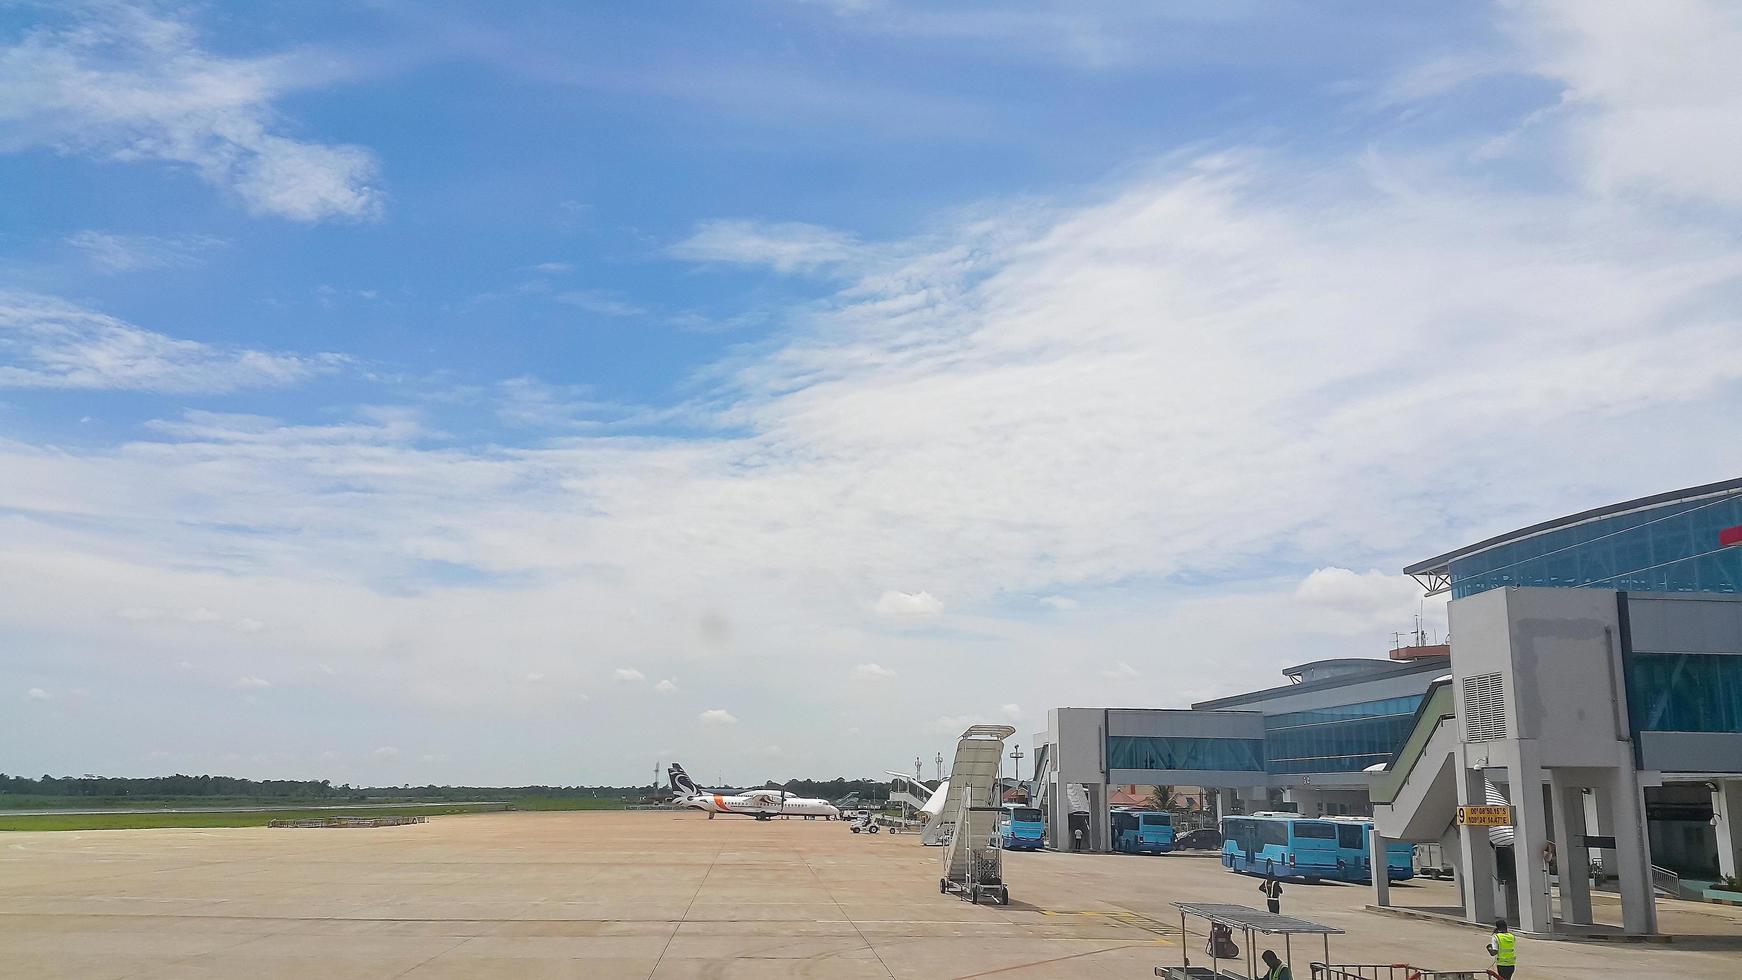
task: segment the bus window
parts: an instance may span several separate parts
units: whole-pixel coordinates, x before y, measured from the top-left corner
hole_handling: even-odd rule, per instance
[[[1337,826],[1338,846],[1343,849],[1359,849],[1363,847],[1362,834],[1363,826],[1356,824],[1341,824]]]
[[[1286,847],[1288,843],[1288,834],[1287,825],[1281,821],[1264,820],[1255,821],[1259,846],[1273,846]]]
[[[1337,836],[1336,828],[1330,825],[1305,821],[1297,821],[1292,824],[1295,837],[1303,839],[1313,839],[1334,840]]]

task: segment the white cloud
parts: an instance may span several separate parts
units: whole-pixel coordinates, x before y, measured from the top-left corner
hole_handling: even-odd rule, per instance
[[[231,685],[238,689],[252,690],[268,688],[272,686],[270,682],[265,679],[255,676],[240,676]]]
[[[1079,609],[1082,604],[1077,600],[1063,595],[1047,595],[1038,600],[1041,604],[1058,611],[1069,611]]]
[[[52,695],[45,690],[39,687],[31,687],[26,692],[26,699],[34,701],[47,701],[52,699]]]
[[[654,685],[654,690],[659,693],[664,694],[674,693],[678,689],[676,684],[671,679],[662,679]]]
[[[613,671],[613,679],[619,682],[630,683],[640,683],[645,681],[645,676],[641,671],[631,668],[618,668]]]
[[[144,235],[129,235],[91,230],[85,230],[66,237],[66,243],[84,254],[91,265],[104,272],[117,273],[150,269],[187,267],[198,264],[203,253],[226,244],[222,239],[206,236],[161,237]]]
[[[1025,714],[1019,704],[1012,703],[1008,703],[1001,706],[1001,713],[1008,719],[1012,721],[1017,721],[1023,719]]]
[[[1421,597],[1421,588],[1405,575],[1377,570],[1357,573],[1349,569],[1334,566],[1316,569],[1300,582],[1295,594],[1300,601],[1358,614],[1393,613],[1401,608],[1410,610]]]
[[[896,672],[875,663],[861,663],[853,667],[849,673],[850,680],[859,681],[872,681],[895,678]]]
[[[706,710],[700,713],[698,717],[701,722],[712,725],[736,724],[739,719],[724,709],[716,708]]]
[[[1100,671],[1102,676],[1112,680],[1123,681],[1137,679],[1143,675],[1123,659],[1115,662],[1111,667]]]
[[[536,264],[533,268],[537,272],[549,275],[556,275],[565,274],[573,271],[574,266],[569,262],[550,261]]]
[[[555,298],[557,302],[599,315],[618,318],[644,315],[647,311],[607,291],[597,290],[570,290],[558,294]]]
[[[952,736],[958,736],[967,729],[972,726],[986,723],[985,719],[970,715],[941,716],[933,722],[931,728],[935,733]]]
[[[923,591],[912,593],[890,590],[882,593],[875,606],[875,610],[880,615],[899,618],[916,618],[933,617],[941,614],[944,607],[942,602],[928,592]]]
[[[701,223],[689,238],[670,247],[668,252],[674,257],[691,261],[768,266],[781,273],[807,272],[844,263],[863,255],[860,245],[848,234],[819,226],[795,222],[765,223],[741,220],[717,220]]]
[[[0,291],[0,387],[27,388],[134,390],[173,393],[222,393],[248,388],[291,385],[335,368],[343,360],[334,355],[301,356],[244,349],[228,349],[193,341],[172,338],[54,298],[32,294]]]
[[[229,59],[202,49],[193,27],[136,7],[107,3],[88,9],[71,27],[35,30],[0,52],[0,152],[42,148],[118,161],[154,161],[185,166],[203,181],[234,194],[250,212],[304,221],[374,217],[381,209],[374,156],[362,147],[308,142],[281,135],[275,102],[287,95],[337,80],[349,69],[310,50]]]
[[[1512,7],[1507,21],[1523,53],[1526,69],[1562,83],[1561,105],[1571,149],[1589,181],[1601,192],[1637,192],[1689,202],[1742,206],[1742,189],[1734,178],[1742,168],[1742,133],[1735,123],[1742,113],[1742,8],[1733,3],[1673,0],[1649,4],[1579,0],[1535,0]]]
[[[387,760],[397,758],[401,751],[396,746],[380,746],[371,751],[371,755],[378,759]]]

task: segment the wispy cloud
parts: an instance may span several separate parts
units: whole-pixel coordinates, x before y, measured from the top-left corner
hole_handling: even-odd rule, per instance
[[[642,315],[647,311],[607,291],[597,290],[571,290],[557,294],[555,298],[557,302],[589,312],[610,317],[629,317]]]
[[[861,663],[853,667],[848,674],[853,681],[872,681],[890,679],[896,677],[896,672],[875,663]]]
[[[155,161],[186,166],[205,182],[233,194],[250,212],[302,221],[370,218],[382,208],[374,155],[361,147],[299,140],[282,134],[275,101],[292,92],[329,83],[347,73],[344,65],[306,50],[231,59],[203,49],[191,24],[126,3],[103,3],[74,11],[75,23],[58,29],[40,28],[0,50],[0,152],[37,147],[119,161]]]
[[[645,674],[639,670],[631,668],[617,668],[612,672],[613,680],[624,683],[641,683],[646,681]]]
[[[103,272],[118,273],[152,269],[189,267],[199,263],[204,253],[227,244],[223,239],[207,236],[162,237],[145,235],[129,235],[85,229],[67,237],[66,243],[81,252],[92,266]]]
[[[28,293],[0,292],[0,387],[134,390],[179,393],[219,393],[248,388],[290,385],[335,368],[344,361],[336,355],[307,356],[222,347],[174,338],[54,298]]]
[[[781,273],[809,272],[847,262],[864,254],[854,236],[820,226],[796,222],[766,223],[742,220],[716,220],[702,223],[690,237],[671,246],[667,252],[674,257],[691,261],[767,266]]]
[[[705,710],[699,714],[698,719],[703,723],[709,725],[729,725],[737,723],[739,719],[724,709],[716,708]]]

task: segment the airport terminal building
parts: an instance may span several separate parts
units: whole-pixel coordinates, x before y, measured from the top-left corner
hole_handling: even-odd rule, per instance
[[[1446,647],[1394,650],[1397,660],[1325,661],[1290,669],[1288,685],[1174,709],[1056,708],[1036,741],[1038,791],[1058,847],[1075,799],[1088,798],[1088,841],[1095,850],[1107,849],[1106,786],[1123,783],[1191,784],[1217,788],[1223,810],[1281,806],[1307,814],[1374,813],[1380,833],[1391,839],[1441,843],[1464,882],[1466,917],[1476,920],[1510,909],[1531,933],[1555,930],[1548,900],[1550,840],[1580,869],[1593,858],[1621,885],[1627,932],[1653,931],[1652,877],[1672,870],[1688,880],[1737,874],[1742,845],[1742,479],[1633,500],[1548,521],[1445,553],[1404,569],[1431,594],[1450,594],[1451,641]],[[1457,805],[1492,802],[1512,806],[1517,882],[1493,891],[1495,846],[1453,823]],[[1580,874],[1561,874],[1563,929],[1590,922],[1589,897]]]

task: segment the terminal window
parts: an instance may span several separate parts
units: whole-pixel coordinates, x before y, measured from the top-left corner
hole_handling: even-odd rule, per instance
[[[1265,758],[1267,771],[1274,773],[1357,772],[1376,764],[1389,762],[1408,735],[1422,696],[1413,695],[1266,716]]]
[[[1257,739],[1109,735],[1106,739],[1108,769],[1240,771],[1264,771],[1264,741]]]
[[[1710,499],[1683,501],[1558,529],[1499,546],[1450,562],[1452,598],[1459,598],[1506,586],[1591,587],[1628,591],[1742,593],[1742,549],[1719,547],[1719,531],[1742,523],[1742,493]]]
[[[1634,730],[1691,732],[1742,733],[1742,655],[1631,653],[1625,657],[1630,721]]]

